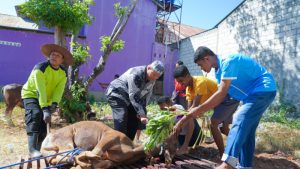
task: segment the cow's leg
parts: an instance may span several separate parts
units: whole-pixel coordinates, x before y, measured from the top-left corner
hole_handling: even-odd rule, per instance
[[[74,145],[72,137],[72,132],[71,134],[68,130],[64,130],[66,131],[62,133],[64,134],[54,134],[50,133],[43,141],[41,151],[44,156],[52,155],[54,154],[72,150],[74,149]],[[47,159],[50,164],[65,163],[72,163],[72,161],[69,161],[70,157],[70,153],[69,155],[65,157],[66,153],[63,154],[48,158]]]
[[[12,112],[15,106],[16,105],[6,105],[4,120],[5,120],[6,124],[10,126],[10,127],[14,127],[15,126],[12,120],[11,115],[12,117]]]
[[[130,153],[133,149],[132,150],[132,145],[129,143],[133,142],[128,138],[124,140],[123,135],[116,134],[115,130],[111,132],[108,131],[99,141],[92,151],[86,151],[75,157],[75,162],[81,166],[81,167],[85,167],[90,166],[90,164],[85,162],[87,158],[88,159],[99,158],[103,159],[105,155],[105,152],[111,150],[109,149],[119,150],[118,153],[114,153],[118,160],[120,158],[124,160],[124,155],[126,158],[127,154],[126,153],[122,153],[122,151]],[[104,156],[103,157],[103,158],[100,157]]]
[[[105,136],[102,137],[92,151],[93,154],[100,156],[102,156],[104,152],[105,152],[111,148],[111,147],[116,145],[116,143],[121,144],[119,143],[118,143],[120,138],[118,137],[120,136],[116,136],[115,132],[109,132],[111,133],[106,133]],[[122,142],[121,143],[122,145]]]
[[[58,164],[68,163],[73,164],[73,161],[70,159],[71,155],[70,155],[71,153],[67,155],[67,153],[63,153],[65,154],[61,154],[54,157],[51,157],[47,159],[49,163],[53,165]],[[74,149],[74,147],[70,145],[69,144],[68,148],[64,149],[59,149],[59,152],[54,151],[56,152],[54,153],[53,154],[62,152],[69,151],[73,149]],[[49,152],[51,152],[50,150]]]
[[[133,149],[131,150],[133,151],[128,151],[128,152],[124,154],[125,157],[127,154],[128,153],[128,154],[130,157],[130,159],[128,160],[126,160],[126,164],[132,164],[144,158],[146,158],[146,155],[144,150],[144,146],[142,145]]]
[[[146,158],[146,155],[144,151],[144,146],[133,147],[129,145],[120,145],[119,150],[120,151],[109,151],[108,154],[108,158],[114,161],[122,162],[122,164],[131,164],[141,159]]]
[[[69,151],[74,149],[74,147],[73,140],[69,137],[67,137],[63,142],[63,143],[57,145],[59,149],[59,152],[64,152]],[[68,153],[63,153],[65,154],[57,155],[55,159],[56,163],[61,163],[59,164],[66,163],[73,163],[73,161],[70,161],[71,154],[70,152],[67,156],[66,154]]]
[[[91,165],[84,161],[87,161],[87,159],[93,159],[98,158],[100,159],[104,152],[106,152],[109,148],[113,146],[117,143],[118,137],[117,137],[112,133],[108,133],[104,136],[102,137],[92,151],[85,151],[81,153],[77,156],[75,158],[75,162],[81,166],[82,167],[87,167]]]
[[[19,108],[24,108],[24,106],[22,100],[21,100],[17,101],[16,107],[17,106],[21,107]]]

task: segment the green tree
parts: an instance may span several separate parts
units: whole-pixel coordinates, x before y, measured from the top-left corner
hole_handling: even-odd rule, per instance
[[[66,33],[70,33],[76,35],[85,24],[92,24],[92,17],[88,13],[89,5],[93,4],[93,0],[29,0],[24,3],[20,5],[20,13],[26,16],[39,25],[43,25],[49,28],[55,28],[54,37],[54,43],[66,47],[66,43],[65,38]]]
[[[90,107],[88,103],[88,91],[95,78],[104,71],[106,60],[112,52],[116,52],[123,49],[125,41],[119,40],[119,38],[126,25],[128,20],[136,5],[138,0],[131,0],[128,6],[122,7],[119,2],[114,4],[115,10],[115,15],[118,20],[110,36],[101,36],[101,49],[102,55],[100,56],[96,66],[91,73],[83,78],[77,76],[81,65],[87,62],[91,56],[88,52],[89,48],[88,46],[82,45],[77,43],[77,37],[81,27],[87,24],[91,24],[93,17],[88,14],[89,5],[93,4],[93,0],[30,0],[21,5],[20,12],[32,20],[39,25],[43,25],[49,28],[55,28],[54,43],[65,47],[66,45],[65,37],[68,32],[72,34],[70,49],[74,57],[75,62],[73,66],[69,66],[68,71],[68,86],[66,89],[61,103],[63,112],[69,121],[76,121],[87,116],[85,113],[89,111]]]

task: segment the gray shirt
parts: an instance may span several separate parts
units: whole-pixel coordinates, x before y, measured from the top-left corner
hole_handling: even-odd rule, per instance
[[[112,81],[109,86],[106,93],[107,96],[113,96],[122,99],[128,105],[132,104],[137,113],[141,116],[146,116],[146,106],[148,103],[150,99],[155,81],[151,81],[147,80],[146,68],[148,67],[144,66],[137,66],[139,67],[134,67],[129,69],[123,74],[118,78]]]

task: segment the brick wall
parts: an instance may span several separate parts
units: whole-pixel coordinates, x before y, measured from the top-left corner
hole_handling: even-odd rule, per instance
[[[193,62],[193,55],[198,46],[202,45],[210,48],[216,53],[220,55],[225,55],[235,53],[240,53],[248,55],[254,58],[268,69],[274,76],[278,84],[278,88],[282,92],[284,100],[293,103],[300,110],[300,43],[300,0],[246,0],[215,27],[212,29],[189,38],[182,40],[180,48],[180,59],[184,61],[188,66],[192,74],[201,74],[200,70]]]

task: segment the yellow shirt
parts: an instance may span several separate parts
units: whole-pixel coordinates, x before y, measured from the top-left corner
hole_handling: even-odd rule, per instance
[[[186,89],[186,98],[188,102],[192,102],[195,97],[197,96],[201,96],[200,104],[204,103],[208,98],[214,94],[217,90],[218,89],[217,82],[208,78],[201,76],[194,76],[192,77],[193,81],[193,87],[189,87],[189,85]]]

